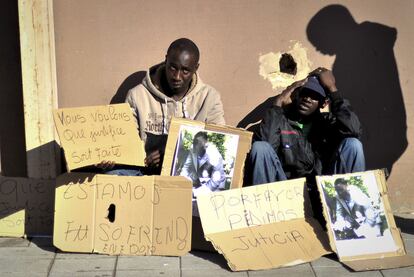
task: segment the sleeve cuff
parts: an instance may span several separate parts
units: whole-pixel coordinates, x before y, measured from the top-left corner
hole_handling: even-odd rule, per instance
[[[340,91],[335,91],[337,92],[329,93],[329,96],[328,96],[331,101],[333,102],[337,100],[343,99],[343,97]]]

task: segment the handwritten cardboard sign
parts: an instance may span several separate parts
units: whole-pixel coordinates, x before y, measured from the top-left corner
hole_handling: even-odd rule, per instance
[[[197,202],[201,220],[206,239],[212,242],[215,248],[226,258],[231,269],[235,271],[265,269],[274,268],[308,262],[328,253],[329,249],[325,235],[318,223],[307,216],[310,212],[307,200],[308,195],[304,191],[305,178],[249,187],[202,195],[197,198]]]
[[[386,184],[385,174],[383,170],[373,170],[364,172],[326,176],[317,176],[316,179],[323,206],[331,248],[336,252],[341,262],[356,271],[374,270],[414,265],[414,257],[407,255],[399,230],[396,225],[388,197],[388,190]]]
[[[54,245],[63,251],[97,253],[113,255],[158,255],[181,256],[188,252],[191,247],[191,182],[182,177],[145,176],[141,177],[129,177],[105,175],[95,175],[83,173],[70,173],[59,176],[57,180],[54,233]]]
[[[126,104],[60,109],[54,111],[54,119],[58,134],[65,154],[68,170],[96,164],[102,161],[114,161],[120,164],[136,165],[143,166],[145,155],[143,142],[140,140],[135,121],[129,106]]]
[[[54,180],[45,180],[24,178],[0,177],[0,236],[21,237],[25,235],[51,235],[52,233],[54,202]]]

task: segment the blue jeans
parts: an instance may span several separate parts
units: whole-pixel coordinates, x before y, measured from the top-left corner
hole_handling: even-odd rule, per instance
[[[144,176],[144,175],[140,169],[113,169],[115,170],[110,170],[103,173],[106,174],[111,175],[126,176]]]
[[[336,152],[333,160],[330,164],[329,168],[325,169],[323,174],[341,174],[357,172],[361,172],[366,170],[365,164],[365,160],[362,143],[356,138],[344,138],[340,144]]]
[[[287,178],[279,158],[271,145],[264,141],[258,141],[253,143],[250,155],[250,163],[252,166],[252,183],[253,185],[286,180]],[[330,165],[330,167],[325,174],[338,174],[365,171],[365,161],[362,144],[357,138],[344,138],[340,144]]]
[[[277,154],[269,143],[264,141],[257,141],[253,143],[250,154],[250,160],[252,167],[252,185],[268,183],[285,180],[287,179],[281,163]]]

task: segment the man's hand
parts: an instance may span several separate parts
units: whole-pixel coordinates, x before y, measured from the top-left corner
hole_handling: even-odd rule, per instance
[[[94,165],[98,168],[104,171],[110,170],[114,167],[116,163],[113,161],[106,161],[104,160],[99,163]]]
[[[157,151],[154,151],[148,155],[147,156],[144,161],[146,166],[151,167],[159,167],[160,165],[161,158],[161,154],[160,154],[159,150],[155,150]]]
[[[319,67],[310,73],[310,75],[313,75],[318,76],[319,81],[322,86],[331,93],[336,92],[337,90],[335,78],[332,72],[332,71],[322,67]]]
[[[338,220],[334,223],[332,227],[333,227],[334,230],[341,231],[345,231],[343,230],[351,228],[351,224],[349,222],[342,219],[343,220]]]
[[[284,107],[292,103],[292,93],[298,88],[302,86],[306,83],[307,79],[308,78],[301,80],[300,80],[293,83],[284,90],[281,94],[277,95],[275,100],[273,104],[276,106],[283,107]]]

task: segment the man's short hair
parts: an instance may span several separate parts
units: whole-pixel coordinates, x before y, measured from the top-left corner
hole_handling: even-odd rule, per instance
[[[177,50],[182,51],[186,51],[193,55],[196,61],[198,64],[200,55],[199,50],[197,46],[194,42],[189,39],[185,38],[181,38],[172,42],[167,51],[167,55],[173,51]]]
[[[197,133],[196,134],[194,137],[193,141],[195,141],[198,137],[202,137],[203,139],[207,141],[208,139],[207,132],[201,131]]]
[[[335,187],[336,187],[341,184],[343,184],[347,185],[348,183],[349,182],[345,179],[343,178],[340,178],[336,179],[334,183]]]

